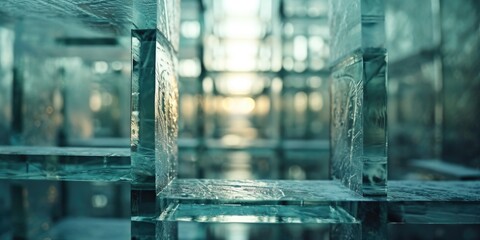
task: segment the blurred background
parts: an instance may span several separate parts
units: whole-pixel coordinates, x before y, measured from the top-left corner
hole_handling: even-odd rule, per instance
[[[182,178],[329,180],[330,101],[328,0],[221,0],[182,0],[179,31],[178,72],[179,92],[178,175]],[[0,143],[3,150],[13,147],[45,147],[47,154],[54,147],[75,147],[128,149],[130,145],[130,89],[131,61],[130,57],[131,0],[98,1],[19,2],[6,1],[0,11]],[[386,46],[388,53],[388,96],[389,180],[480,180],[480,75],[480,2],[473,0],[450,1],[446,0],[385,0]],[[42,171],[60,162],[85,161],[66,157],[52,159],[46,154],[15,154],[3,151],[0,163],[0,239],[107,239],[101,232],[79,232],[78,225],[93,228],[101,226],[116,234],[111,239],[130,238],[130,187],[128,182],[109,181],[100,175],[80,181],[18,180],[19,171],[26,163],[41,162]],[[261,237],[295,239],[329,239],[328,228],[302,228],[295,226],[268,228],[256,225],[239,224],[199,226],[186,224],[187,231],[180,231],[180,239],[257,239]],[[480,239],[480,232],[476,225],[402,225],[389,227],[390,239]],[[128,166],[130,157],[126,154],[112,157],[113,165]],[[106,158],[87,158],[88,164],[102,166],[108,163]],[[32,168],[27,171],[22,170],[23,178],[31,179],[36,170]],[[431,234],[425,235],[426,228]]]

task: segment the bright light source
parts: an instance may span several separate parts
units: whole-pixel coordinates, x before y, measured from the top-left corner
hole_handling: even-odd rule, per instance
[[[264,87],[264,83],[262,79],[260,79],[254,75],[244,75],[241,74],[237,75],[229,75],[222,77],[216,78],[216,84],[218,91],[224,94],[231,95],[254,95],[260,93]]]
[[[260,38],[263,34],[263,26],[259,19],[251,18],[235,18],[233,19],[227,19],[221,22],[219,22],[218,27],[219,34],[223,37],[229,38],[244,39],[251,39]]]
[[[297,92],[294,97],[294,103],[295,111],[298,113],[303,113],[306,111],[308,102],[308,98],[305,92]]]
[[[234,114],[242,114],[240,115],[248,114],[254,110],[255,106],[255,102],[252,98],[244,97],[228,97],[224,99],[223,98],[222,104],[223,110],[224,110],[229,113]]]
[[[322,110],[323,106],[323,101],[322,94],[318,92],[312,92],[309,97],[309,101],[310,109],[313,111],[318,111]]]
[[[200,35],[200,31],[201,31],[199,22],[197,21],[185,21],[181,23],[180,30],[182,36],[186,38],[198,38]]]
[[[119,71],[123,69],[123,63],[119,61],[115,61],[111,63],[111,66],[114,71]]]
[[[201,72],[201,68],[200,63],[198,59],[184,59],[179,61],[179,75],[183,77],[197,77],[199,76]]]
[[[108,203],[108,197],[102,194],[95,194],[97,195],[93,195],[91,201],[92,199],[92,206],[95,208],[102,208],[106,207]]]
[[[223,7],[224,12],[229,15],[238,16],[254,16],[258,15],[260,7],[260,0],[245,0],[241,1],[241,3],[237,0],[222,0],[221,3]]]
[[[99,74],[105,73],[107,72],[109,67],[107,62],[103,61],[98,61],[94,63],[94,71],[97,73],[101,73]]]
[[[95,112],[97,112],[101,109],[102,105],[102,98],[101,94],[97,91],[93,91],[90,96],[89,103],[90,109]]]
[[[294,39],[294,52],[293,50],[295,60],[300,61],[305,61],[307,57],[308,53],[308,45],[307,38],[304,36],[296,36]]]

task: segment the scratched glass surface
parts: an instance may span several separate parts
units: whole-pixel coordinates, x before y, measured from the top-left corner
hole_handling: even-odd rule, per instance
[[[160,197],[175,200],[211,201],[226,202],[255,202],[282,201],[303,202],[301,201],[323,202],[346,201],[356,201],[365,200],[362,197],[336,181],[293,181],[254,180],[190,179],[176,179],[157,195]]]
[[[363,84],[362,80],[363,70],[363,61],[361,55],[354,55],[343,64],[346,66],[341,66],[332,72],[332,84],[331,88],[332,100],[331,143],[331,161],[332,177],[338,179],[344,184],[355,191],[361,192],[362,176],[363,167],[362,160],[363,148],[362,150],[363,126],[362,110],[363,104]]]
[[[178,147],[177,149],[178,127],[177,123],[178,117],[178,87],[176,70],[177,64],[177,59],[173,49],[166,38],[157,32],[156,40],[155,81],[155,143],[156,165],[156,182],[157,192],[161,191],[171,180],[177,176]]]

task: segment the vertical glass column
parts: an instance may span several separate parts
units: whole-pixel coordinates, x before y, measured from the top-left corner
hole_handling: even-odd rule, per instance
[[[153,28],[146,30],[132,30],[132,69],[131,124],[131,160],[134,182],[147,183],[154,183],[155,173],[155,73],[155,58],[156,32]]]
[[[157,0],[134,0],[132,3],[132,13],[134,28],[132,31],[132,42],[131,44],[132,62],[131,131],[131,165],[132,173],[131,196],[131,235],[132,239],[155,239],[155,225],[154,220],[156,212],[155,173],[155,111],[154,107],[155,89],[155,57]]]
[[[135,0],[133,4],[133,12],[134,30],[132,30],[132,91],[131,138],[132,156],[131,160],[133,181],[132,186],[132,238],[141,239],[151,239],[156,238],[165,239],[161,236],[174,235],[176,227],[161,223],[155,224],[155,218],[163,211],[167,204],[156,198],[156,192],[160,192],[176,175],[177,155],[177,111],[178,91],[176,70],[178,45],[179,1],[147,0]]]
[[[155,216],[155,131],[155,68],[155,55],[156,33],[156,29],[148,29],[144,30],[132,30],[132,71],[131,122],[131,164],[132,174],[131,197],[131,214],[132,218],[131,229],[132,238],[141,239],[149,239],[155,236],[155,228],[152,221]]]
[[[332,70],[331,99],[332,97],[331,145],[332,177],[339,180],[349,188],[361,194],[380,196],[386,195],[387,163],[386,102],[386,71],[387,67],[386,52],[384,45],[384,2],[380,0],[360,0],[350,1],[342,0],[340,1],[330,1],[331,60]]]

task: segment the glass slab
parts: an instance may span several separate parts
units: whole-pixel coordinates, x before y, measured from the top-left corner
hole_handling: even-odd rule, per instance
[[[309,206],[287,205],[250,205],[228,204],[223,205],[213,204],[171,204],[167,210],[160,216],[158,220],[163,221],[186,222],[233,223],[358,223],[358,221],[344,210],[338,207],[326,206]]]
[[[475,181],[391,181],[389,183],[388,210],[389,222],[403,224],[480,224],[480,182]]]
[[[38,147],[16,146],[2,146],[0,149],[0,178],[17,179],[37,179],[60,180],[97,181],[130,181],[130,152],[128,148],[90,148],[68,147]]]
[[[182,200],[196,202],[205,202],[205,201],[222,203],[247,202],[267,202],[271,201],[298,202],[324,202],[347,201],[361,201],[366,199],[344,186],[339,181],[307,181],[285,180],[276,181],[272,180],[232,180],[210,179],[175,179],[162,191],[157,194],[157,198],[171,200]]]

